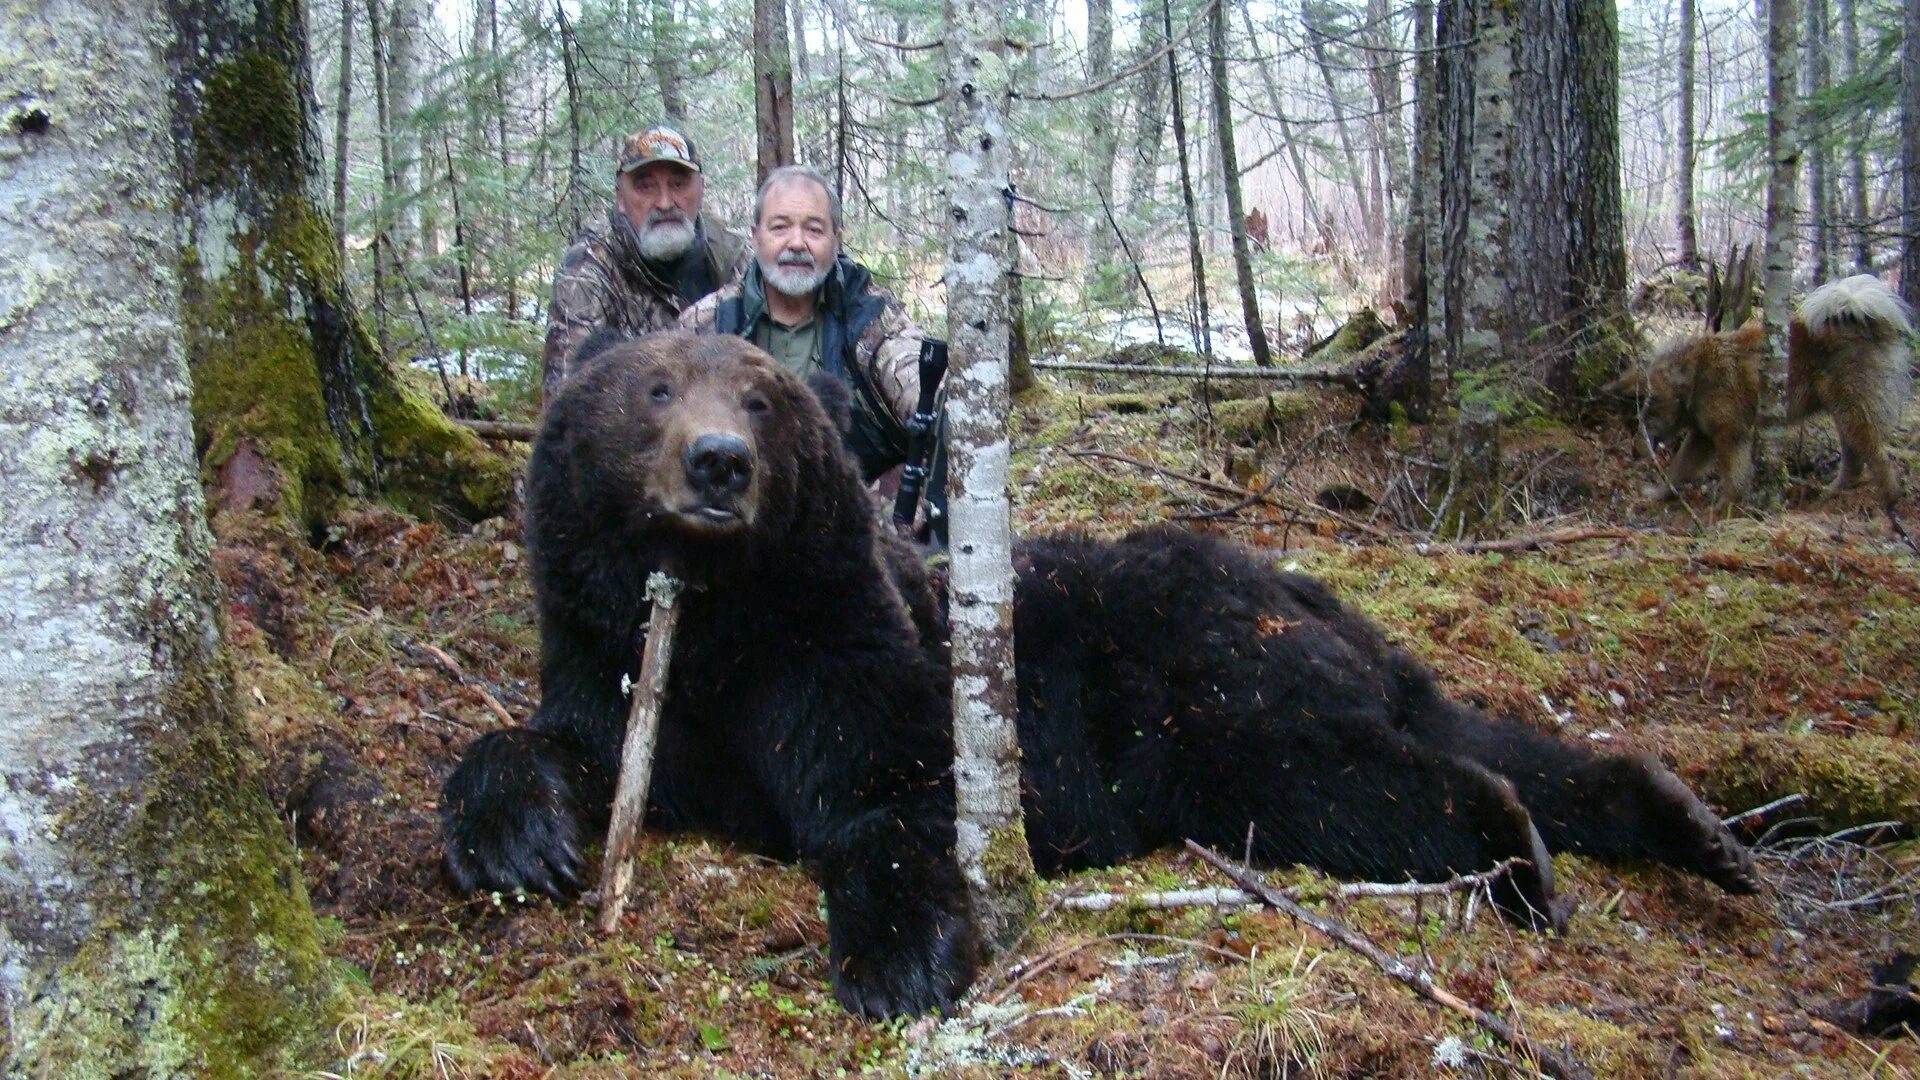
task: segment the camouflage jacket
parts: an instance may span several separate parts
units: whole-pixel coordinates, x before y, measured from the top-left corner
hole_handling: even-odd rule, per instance
[[[866,268],[842,255],[823,289],[816,315],[821,325],[821,363],[828,371],[847,379],[853,391],[854,429],[848,439],[868,480],[904,461],[908,450],[907,420],[913,415],[919,392],[918,357],[925,332],[910,319],[903,305],[874,281]],[[681,313],[680,327],[698,333],[729,333],[753,340],[760,321],[767,317],[758,266],[750,264],[744,275]]]
[[[542,371],[543,400],[550,398],[571,369],[573,353],[594,330],[609,324],[630,337],[674,328],[679,314],[694,302],[737,277],[751,256],[746,242],[712,225],[703,213],[698,220],[695,247],[675,265],[664,269],[674,274],[671,280],[639,255],[632,227],[614,210],[605,222],[588,228],[563,255],[552,284]]]

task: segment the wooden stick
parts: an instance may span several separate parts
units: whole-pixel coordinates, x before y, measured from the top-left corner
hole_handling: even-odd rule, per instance
[[[1206,847],[1188,839],[1185,848],[1273,907],[1308,925],[1339,944],[1363,956],[1384,972],[1427,1000],[1469,1017],[1495,1038],[1535,1062],[1561,1080],[1590,1080],[1592,1073],[1579,1061],[1535,1042],[1498,1017],[1467,1002],[1436,984],[1430,974],[1387,952],[1362,935],[1329,916],[1318,915],[1300,906],[1257,874],[1241,868]]]
[[[662,699],[665,692],[679,611],[676,600],[684,585],[678,578],[657,571],[649,575],[645,591],[652,605],[638,679],[631,685],[632,696],[612,814],[603,857],[599,928],[602,933],[615,932],[632,882],[632,856],[644,812],[650,781]]]

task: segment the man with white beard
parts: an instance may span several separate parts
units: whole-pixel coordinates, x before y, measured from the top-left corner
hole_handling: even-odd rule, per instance
[[[847,440],[869,481],[904,462],[908,451],[907,422],[915,410],[919,389],[918,357],[925,334],[896,299],[874,282],[868,270],[839,251],[843,225],[840,201],[826,177],[810,166],[792,165],[771,171],[755,198],[751,233],[754,259],[740,278],[683,312],[679,326],[697,333],[733,334],[750,340],[803,378],[825,371],[849,383],[854,421]],[[929,489],[930,501],[941,493]]]
[[[615,201],[604,224],[591,225],[563,255],[552,286],[542,372],[543,398],[549,399],[572,368],[573,354],[592,332],[606,325],[629,337],[673,328],[680,313],[738,275],[749,258],[747,247],[737,237],[711,225],[701,211],[705,180],[693,143],[673,128],[658,126],[626,137],[615,156]]]

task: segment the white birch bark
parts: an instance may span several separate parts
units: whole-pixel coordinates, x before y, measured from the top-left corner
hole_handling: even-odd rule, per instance
[[[1762,509],[1776,505],[1784,489],[1783,449],[1785,430],[1788,332],[1796,241],[1794,227],[1796,195],[1795,184],[1800,158],[1797,83],[1798,44],[1796,38],[1799,27],[1796,0],[1768,0],[1768,44],[1769,154],[1771,172],[1767,188],[1767,231],[1763,294],[1765,335],[1758,423],[1754,441],[1755,471],[1752,489],[1754,504]]]
[[[180,322],[178,184],[173,169],[168,10],[155,0],[56,0],[0,12],[0,92],[14,136],[0,150],[0,506],[0,753],[0,1002],[10,1040],[0,1075],[226,1075],[253,1070],[215,1046],[242,1020],[225,1010],[234,993],[266,995],[267,1022],[299,1026],[287,1003],[314,988],[314,928],[286,840],[243,761],[220,643],[203,500],[193,454],[188,370]]]
[[[946,66],[943,111],[946,129],[949,245],[945,271],[950,359],[948,398],[952,570],[950,581],[958,862],[969,885],[981,939],[996,949],[1009,944],[1032,915],[1034,874],[1023,831],[1019,793],[1020,759],[1015,727],[1012,537],[1008,492],[1009,314],[1005,281],[1011,265],[1008,195],[1010,155],[1004,116],[1011,96],[1002,7],[992,0],[949,0],[946,9]]]

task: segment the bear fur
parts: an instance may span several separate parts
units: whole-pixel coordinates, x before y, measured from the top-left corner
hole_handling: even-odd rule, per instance
[[[490,733],[473,743],[444,788],[445,867],[459,891],[521,889],[567,899],[582,888],[582,848],[606,829],[627,712],[621,683],[637,669],[648,573],[665,568],[689,582],[661,724],[646,823],[710,831],[777,858],[805,860],[826,892],[834,993],[849,1010],[879,1017],[947,1005],[970,983],[976,958],[965,884],[955,863],[950,688],[937,604],[921,560],[880,523],[822,399],[740,338],[669,335],[614,345],[586,362],[548,408],[529,468],[527,536],[542,637],[542,704],[526,728]],[[1111,863],[1187,838],[1239,852],[1249,839],[1259,865],[1305,864],[1347,877],[1436,880],[1522,857],[1493,895],[1504,914],[1530,926],[1556,925],[1550,850],[1665,862],[1745,893],[1756,886],[1746,851],[1673,775],[1649,758],[1602,756],[1446,701],[1425,670],[1311,578],[1279,573],[1231,543],[1159,528],[1112,542],[1052,537],[1020,545],[1015,620],[1024,815],[1033,858],[1043,875]]]

